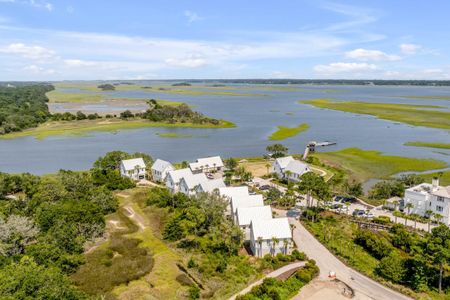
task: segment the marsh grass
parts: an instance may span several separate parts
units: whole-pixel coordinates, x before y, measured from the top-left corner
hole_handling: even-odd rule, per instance
[[[399,96],[403,98],[416,99],[422,99],[439,100],[450,100],[450,96],[428,95],[422,96],[418,96],[409,95],[405,96]]]
[[[431,148],[444,149],[450,149],[450,143],[432,142],[410,141],[412,142],[407,142],[403,144],[406,146],[425,147]]]
[[[123,284],[127,284],[132,281],[140,278],[151,271],[154,261],[148,250],[141,247],[141,240],[127,237],[126,235],[137,231],[137,227],[131,222],[119,211],[115,215],[115,220],[119,222],[121,229],[111,234],[108,242],[86,255],[86,263],[80,267],[76,273],[71,276],[72,282],[82,290],[91,296],[105,295],[107,299],[115,299],[110,293],[117,286]]]
[[[407,171],[423,171],[443,168],[447,167],[447,163],[432,159],[424,159],[396,156],[385,155],[378,151],[364,150],[357,148],[349,148],[333,152],[315,153],[314,155],[324,162],[341,168],[350,175],[350,178],[360,181],[365,181],[373,178],[386,179],[395,174]]]
[[[191,138],[204,137],[208,137],[208,135],[199,135],[189,134],[171,133],[154,133],[158,136],[164,138]]]
[[[282,140],[295,136],[300,133],[308,129],[309,125],[305,123],[301,124],[296,127],[293,127],[277,126],[278,130],[271,134],[271,135],[268,140]]]
[[[434,109],[439,109],[443,108],[442,106],[426,105],[395,104],[383,103],[357,102],[341,102],[333,101],[323,98],[319,99],[300,101],[300,103],[312,105],[316,107],[354,113],[372,115],[382,119],[400,122],[416,126],[420,126],[446,129],[450,129],[450,112],[446,111],[431,110]]]
[[[4,135],[0,135],[0,139],[12,139],[21,137],[34,136],[36,139],[41,140],[51,136],[83,136],[93,132],[114,132],[122,130],[135,129],[149,127],[166,127],[170,128],[174,127],[189,128],[231,128],[235,127],[235,124],[221,119],[219,125],[205,124],[183,123],[175,123],[153,122],[143,119],[134,119],[124,120],[116,118],[111,119],[84,120],[78,121],[70,121],[48,122],[42,124],[35,128],[25,130],[20,132],[16,132]]]

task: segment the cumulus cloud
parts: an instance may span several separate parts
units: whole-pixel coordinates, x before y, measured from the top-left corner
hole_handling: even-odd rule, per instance
[[[348,58],[354,59],[362,61],[391,61],[400,60],[401,58],[400,56],[396,55],[388,54],[384,52],[377,50],[371,50],[359,48],[351,51],[346,52],[345,55]]]
[[[6,46],[0,48],[0,53],[4,53],[8,54],[19,55],[26,58],[34,60],[43,60],[50,59],[55,57],[55,53],[53,50],[49,49],[39,46],[34,45],[30,46],[22,43],[13,43]]]
[[[336,74],[347,73],[360,72],[373,71],[378,69],[376,65],[372,64],[364,63],[353,63],[337,62],[335,63],[331,63],[327,65],[317,65],[314,67],[314,71],[319,74],[326,75],[331,75]]]
[[[401,44],[400,47],[402,53],[407,55],[411,55],[415,54],[422,48],[420,45],[414,44]]]

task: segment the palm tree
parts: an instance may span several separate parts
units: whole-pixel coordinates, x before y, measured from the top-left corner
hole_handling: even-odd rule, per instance
[[[289,182],[290,175],[292,175],[292,172],[288,170],[285,172],[286,176],[285,176],[287,181]]]
[[[406,209],[407,207],[407,214],[405,216],[405,226],[407,226],[408,215],[410,215],[410,209],[415,207],[414,206],[412,203],[407,203],[405,206]]]
[[[394,211],[396,211],[397,210],[400,203],[398,200],[395,200],[391,203],[394,205]]]
[[[260,235],[257,239],[257,243],[259,244],[260,250],[259,256],[262,257],[262,245],[263,239]]]
[[[291,236],[293,236],[293,232],[296,227],[294,224],[290,224],[291,234]]]
[[[443,218],[444,217],[440,214],[438,213],[434,213],[436,214],[433,214],[433,216],[438,225],[440,224],[440,222]]]
[[[272,242],[273,252],[273,256],[275,256],[276,248],[277,243],[278,245],[279,239],[276,237],[272,237]]]
[[[287,255],[288,246],[289,244],[289,240],[285,239],[283,241],[284,249],[284,251],[285,249],[284,254]]]
[[[427,210],[425,213],[428,218],[427,225],[428,223],[428,232],[430,232],[430,226],[431,224],[433,211],[431,210]]]
[[[266,163],[265,166],[267,171],[267,175],[269,175],[271,164],[270,163]]]

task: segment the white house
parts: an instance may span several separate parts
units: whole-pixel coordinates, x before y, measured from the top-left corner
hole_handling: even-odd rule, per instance
[[[198,159],[194,162],[189,164],[190,168],[193,173],[199,173],[204,172],[202,173],[213,172],[223,170],[224,166],[222,159],[218,156],[212,156],[214,157],[200,158]]]
[[[171,163],[160,159],[157,159],[154,163],[151,168],[152,177],[154,181],[159,182],[164,182],[168,172],[171,171],[175,170],[175,169]]]
[[[441,222],[450,226],[450,186],[444,187],[439,185],[439,179],[434,177],[431,184],[427,183],[423,183],[405,190],[405,197],[404,195],[405,206],[411,203],[413,207],[408,211],[422,216],[427,216],[427,211],[430,211],[434,214],[439,214],[443,217]],[[404,212],[408,212],[407,207]]]
[[[135,159],[122,160],[120,164],[120,172],[121,176],[131,178],[129,179],[138,180],[145,179],[146,175],[146,166],[144,161],[143,158],[133,158]]]
[[[263,220],[257,219],[252,221],[250,227],[250,246],[254,255],[261,257],[267,254],[275,255],[279,253],[288,254],[291,252],[293,247],[291,229],[287,218],[273,218],[275,219]]]
[[[300,177],[304,174],[311,171],[308,165],[295,159],[291,155],[286,157],[277,158],[273,164],[273,170],[280,178],[292,181],[300,181]]]
[[[165,180],[166,187],[168,188],[170,192],[175,193],[179,192],[180,190],[180,181],[183,177],[192,175],[192,171],[188,168],[184,168],[186,169],[173,170],[168,172],[166,177]]]
[[[209,180],[205,182],[202,182],[197,186],[196,191],[198,193],[211,193],[215,191],[215,190],[219,190],[221,188],[225,187],[225,184],[222,178],[218,178],[218,179]]]
[[[245,240],[250,240],[250,225],[252,221],[259,220],[268,220],[272,219],[272,211],[270,205],[265,206],[247,207],[241,207],[237,208],[236,215],[236,224],[244,231],[245,235]]]
[[[204,173],[195,174],[189,173],[191,174],[187,174],[180,179],[179,188],[179,192],[180,192],[187,195],[192,195],[196,194],[196,189],[201,183],[205,183],[209,180],[208,179]]]
[[[246,186],[241,186],[237,187],[223,187],[219,188],[219,194],[224,197],[226,197],[230,202],[233,196],[248,196],[249,194],[248,187]]]
[[[230,206],[230,210],[232,217],[232,218],[235,222],[237,217],[236,215],[237,211],[238,208],[243,207],[251,207],[264,206],[263,196],[258,194],[258,195],[235,196],[234,195],[231,199]]]

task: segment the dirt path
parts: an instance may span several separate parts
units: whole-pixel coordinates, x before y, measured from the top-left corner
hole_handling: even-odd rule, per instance
[[[145,230],[147,226],[145,224],[146,222],[144,217],[140,215],[135,212],[131,205],[127,205],[123,206],[124,211],[125,209],[126,215],[127,217],[135,223],[139,227],[139,231],[143,231]]]

